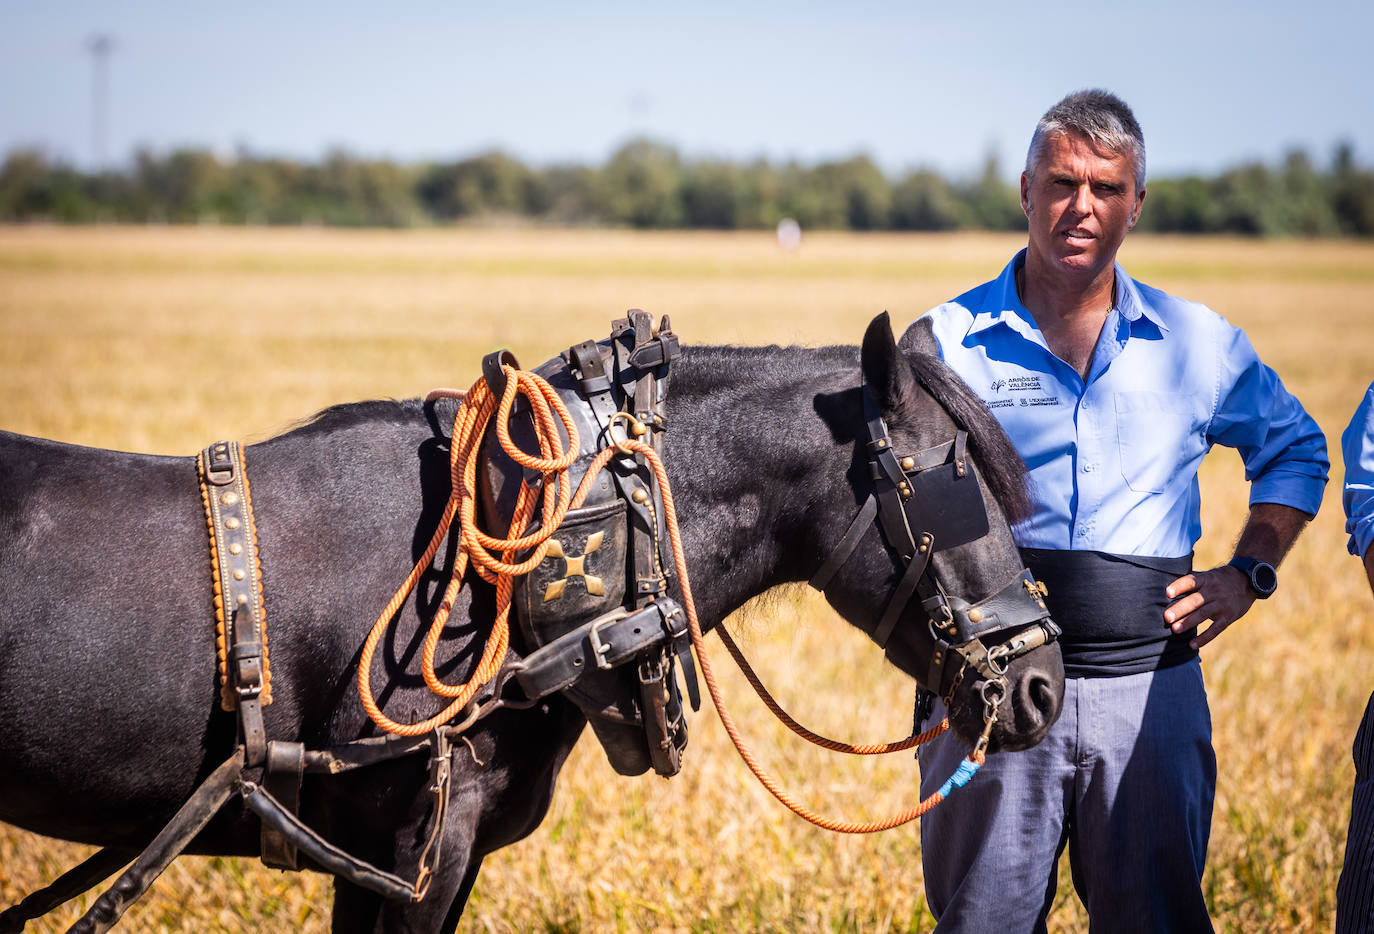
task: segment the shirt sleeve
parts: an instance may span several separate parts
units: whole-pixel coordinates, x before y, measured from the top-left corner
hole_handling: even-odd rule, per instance
[[[1216,409],[1207,432],[1209,442],[1223,444],[1237,449],[1243,461],[1247,480],[1251,482],[1250,503],[1272,503],[1289,506],[1314,516],[1319,510],[1329,468],[1325,437],[1320,428],[1272,370],[1262,363],[1244,332],[1221,320],[1223,331],[1220,344]]]
[[[1345,468],[1345,478],[1342,501],[1347,518],[1346,529],[1350,536],[1348,546],[1350,553],[1362,557],[1374,542],[1374,383],[1372,383],[1342,436],[1342,451]]]

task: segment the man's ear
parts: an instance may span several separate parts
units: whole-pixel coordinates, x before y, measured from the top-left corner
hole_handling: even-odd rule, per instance
[[[889,413],[898,407],[903,400],[909,398],[917,389],[915,379],[910,366],[898,349],[892,333],[888,312],[883,312],[870,323],[865,333],[861,350],[861,368],[864,379],[873,393],[883,413]]]
[[[1134,228],[1139,219],[1145,198],[1147,193],[1147,189],[1141,188],[1138,193],[1136,202],[1130,219],[1128,223],[1128,229]]]

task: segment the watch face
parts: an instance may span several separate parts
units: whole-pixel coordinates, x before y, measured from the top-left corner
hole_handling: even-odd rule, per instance
[[[1250,571],[1250,578],[1255,589],[1260,593],[1265,595],[1272,594],[1277,588],[1277,575],[1275,569],[1269,564],[1262,562],[1257,562]]]

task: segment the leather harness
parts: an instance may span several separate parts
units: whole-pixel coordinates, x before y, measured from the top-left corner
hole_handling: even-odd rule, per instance
[[[1007,662],[1057,638],[1060,628],[1049,618],[1044,589],[1025,567],[990,596],[973,603],[946,592],[929,564],[935,552],[980,539],[990,531],[981,482],[967,452],[968,432],[958,428],[953,440],[903,457],[896,454],[874,393],[865,381],[861,384],[870,480],[874,487],[835,548],[808,583],[822,593],[831,584],[875,521],[901,574],[871,637],[885,649],[895,626],[917,597],[934,643],[923,693],[918,693],[915,729],[919,732],[935,692],[950,698],[967,668],[974,668],[986,683],[1000,686],[993,693],[1006,693],[1005,669]],[[985,636],[1026,629],[992,648],[982,641]],[[959,668],[951,670],[950,660],[960,660]],[[985,690],[985,705],[993,700]]]
[[[263,783],[293,813],[298,810],[304,767],[304,748],[300,743],[267,742],[261,710],[272,702],[264,597],[256,531],[242,446],[236,441],[220,441],[202,450],[197,460],[201,493],[207,516],[213,572],[221,705],[227,711],[237,711],[238,730],[246,768],[263,767]],[[298,870],[298,849],[284,833],[265,821],[262,826],[261,851],[263,863],[275,869]]]
[[[610,460],[602,481],[593,487],[581,508],[568,512],[543,563],[515,582],[515,603],[528,654],[510,667],[516,681],[531,699],[559,690],[585,713],[612,766],[621,774],[638,775],[650,768],[667,778],[679,772],[688,733],[676,671],[680,667],[693,710],[700,702],[685,613],[670,595],[663,496],[642,457],[621,455]],[[613,324],[609,342],[584,341],[534,371],[558,391],[576,422],[581,449],[563,481],[575,488],[597,454],[632,430],[642,431],[657,453],[663,450],[670,367],[680,348],[666,316],[656,331],[648,314],[635,309]],[[510,512],[513,493],[525,477],[492,438],[487,445],[483,506],[490,524]],[[484,366],[489,383],[501,367],[493,355]]]

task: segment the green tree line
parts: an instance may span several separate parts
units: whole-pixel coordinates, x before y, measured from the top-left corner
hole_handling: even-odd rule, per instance
[[[815,165],[685,158],[674,147],[644,138],[627,142],[601,166],[569,165],[535,168],[497,150],[450,162],[406,165],[335,152],[315,163],[246,154],[224,159],[204,149],[138,153],[126,169],[86,173],[35,150],[13,150],[0,166],[0,221],[270,224],[308,224],[400,227],[520,219],[533,223],[661,228],[760,229],[792,216],[806,229],[947,231],[1025,229],[1016,188],[1007,182],[993,156],[970,177],[952,179],[925,168],[890,177],[864,155]],[[1296,149],[1275,166],[1253,161],[1215,174],[1153,179],[1139,228],[1160,232],[1225,233],[1259,236],[1374,236],[1374,171],[1356,164],[1351,145],[1340,144],[1324,168]]]

